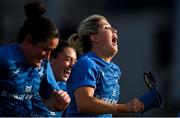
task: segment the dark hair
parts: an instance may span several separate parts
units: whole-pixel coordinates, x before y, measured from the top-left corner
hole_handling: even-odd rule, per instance
[[[57,38],[59,37],[59,33],[57,27],[47,18],[40,16],[46,12],[46,7],[43,3],[39,2],[35,2],[33,3],[32,3],[25,5],[25,13],[27,17],[27,19],[24,23],[24,24],[20,30],[17,40],[21,43],[22,43],[27,35],[30,35],[32,38],[32,43],[35,44],[38,42],[46,42],[47,40],[51,40],[53,38]]]
[[[61,40],[58,45],[54,50],[52,50],[50,57],[51,58],[57,58],[58,54],[59,53],[63,51],[63,49],[67,48],[68,47],[72,48],[76,51],[74,47],[66,41],[62,40]]]

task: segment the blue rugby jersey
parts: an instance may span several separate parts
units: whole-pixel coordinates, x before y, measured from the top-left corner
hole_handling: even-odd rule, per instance
[[[38,92],[32,99],[32,109],[31,116],[34,117],[50,117],[50,115],[49,111],[47,107],[42,100],[41,96],[40,96]]]
[[[39,91],[44,99],[48,98],[51,94],[52,90],[57,89],[59,89],[54,79],[50,78],[47,78],[46,74],[47,60],[45,60],[40,68],[34,67],[29,66],[27,63],[18,43],[15,43],[0,47],[0,116],[31,116],[32,107],[32,103],[31,100],[34,95],[38,93],[38,91]],[[40,83],[41,85],[41,90],[40,87]]]
[[[32,99],[32,109],[33,109],[31,113],[31,116],[34,117],[49,117],[51,116],[49,111],[47,107],[42,100],[41,96],[40,96],[38,92]],[[51,67],[50,63],[48,62],[46,71],[47,73],[47,78],[54,78],[54,75],[52,70]],[[43,86],[39,88],[41,89],[45,89],[50,87],[45,87],[42,85],[40,86]],[[41,94],[45,94],[47,93],[42,90]],[[44,83],[43,81],[41,84]]]
[[[119,77],[120,79],[121,72],[118,66],[117,66],[113,63],[112,62],[108,63],[104,61],[100,58],[95,55],[95,53],[91,52],[90,52],[80,57],[80,58],[74,66],[72,71],[70,77],[67,82],[67,91],[71,98],[71,102],[65,112],[65,116],[74,116],[78,117],[80,116],[87,117],[85,116],[104,117],[112,117],[112,114],[91,115],[86,114],[82,114],[78,112],[75,100],[75,98],[74,94],[75,90],[83,86],[91,86],[95,88],[94,97],[95,97],[109,103],[117,103],[119,98],[120,92],[120,87],[118,83]]]
[[[40,96],[40,95],[37,94],[32,100],[33,112],[32,110],[31,116],[36,117],[61,117],[63,112],[62,111],[60,112],[55,112],[48,110],[47,106],[44,104]],[[60,89],[66,91],[66,82],[57,82],[58,85]],[[47,71],[47,75],[51,77],[55,77],[54,76],[52,71]]]

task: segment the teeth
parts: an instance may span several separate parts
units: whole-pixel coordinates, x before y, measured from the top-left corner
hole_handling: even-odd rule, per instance
[[[71,71],[65,70],[65,72],[69,72]]]
[[[71,69],[65,69],[64,72],[70,73],[71,71]]]

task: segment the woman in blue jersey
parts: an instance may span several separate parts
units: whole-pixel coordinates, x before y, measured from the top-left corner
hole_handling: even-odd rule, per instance
[[[111,61],[117,52],[118,51],[118,47],[117,43],[118,39],[117,30],[113,29],[104,16],[96,15],[92,15],[83,20],[80,24],[77,35],[73,33],[72,38],[77,37],[77,49],[84,54],[79,58],[77,62],[74,66],[71,73],[70,77],[67,82],[67,91],[71,98],[71,102],[67,109],[66,108],[65,116],[77,116],[75,117],[84,116],[82,117],[90,116],[111,117],[113,113],[130,112],[141,112],[143,109],[143,103],[137,99],[133,99],[133,100],[125,104],[117,104],[119,97],[120,93],[119,91],[120,87],[118,81],[121,75],[121,72],[118,66]]]
[[[47,59],[48,59],[52,50],[55,49],[58,44],[59,40],[59,33],[57,27],[48,19],[42,16],[46,10],[44,4],[38,2],[33,3],[25,5],[25,11],[27,18],[24,23],[24,24],[20,30],[18,37],[16,42],[0,47],[0,107],[0,116],[31,116],[32,110],[32,100],[36,94],[40,93],[41,96],[44,102],[48,107],[50,109],[55,111],[59,111],[66,108],[70,101],[69,95],[65,92],[59,89],[53,76],[49,77],[46,73],[46,71],[50,71],[50,76],[52,71]]]
[[[51,52],[50,61],[50,66],[51,64],[53,74],[60,89],[66,91],[66,83],[70,75],[72,67],[76,63],[77,59],[76,51],[72,45],[65,41],[61,40],[59,44],[56,49],[55,49]],[[33,111],[32,116],[37,117],[51,116],[52,117],[61,117],[64,111],[58,112],[49,111],[45,105],[43,103],[39,95],[37,95],[33,100]],[[49,73],[49,72],[50,71],[46,72]]]
[[[66,83],[70,75],[72,67],[73,67],[77,60],[77,58],[76,51],[72,45],[67,42],[63,41],[61,41],[59,45],[56,49],[52,51],[50,60],[52,69],[57,83],[60,89],[64,90],[65,91],[67,90],[66,85]],[[54,112],[56,113],[51,112],[51,116],[54,116],[59,117],[63,115],[63,111],[61,112]]]

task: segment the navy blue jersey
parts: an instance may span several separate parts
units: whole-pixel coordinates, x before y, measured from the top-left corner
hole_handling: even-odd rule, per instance
[[[90,52],[80,57],[80,58],[74,66],[72,71],[70,77],[67,82],[67,91],[71,98],[71,102],[67,109],[65,113],[65,116],[75,116],[77,117],[82,116],[84,117],[89,116],[93,116],[93,115],[83,114],[79,113],[76,105],[74,93],[76,89],[77,89],[84,86],[90,86],[94,88],[95,88],[94,97],[95,97],[104,101],[108,103],[117,103],[120,93],[120,87],[118,83],[119,77],[120,79],[121,72],[118,66],[117,66],[113,63],[112,62],[108,63],[104,61],[100,58],[95,55],[95,53],[91,52]],[[113,115],[111,114],[102,114],[100,115],[94,115],[95,118],[96,117],[110,117]]]
[[[55,90],[60,89],[59,88],[56,83],[55,79],[51,78],[47,78],[46,72],[48,68],[47,67],[47,60],[44,60],[41,67],[40,68],[36,67],[31,67],[26,61],[19,44],[18,43],[15,43],[1,47],[0,48],[0,116],[31,116],[32,107],[32,103],[31,99],[39,92],[41,93],[41,97],[45,99],[49,97],[51,94],[52,90]]]

